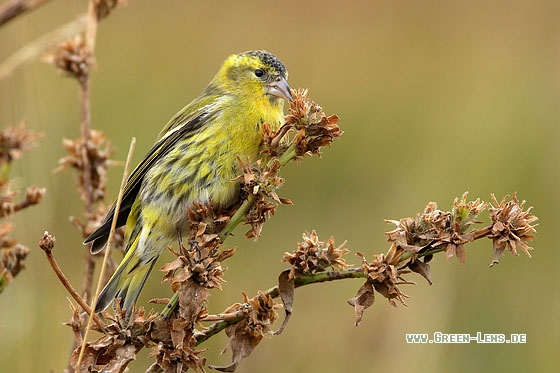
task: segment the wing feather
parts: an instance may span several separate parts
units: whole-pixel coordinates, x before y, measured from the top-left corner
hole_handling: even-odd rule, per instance
[[[171,149],[182,138],[193,131],[207,124],[211,119],[209,113],[213,112],[211,104],[201,108],[190,115],[184,115],[184,110],[174,117],[166,126],[167,133],[160,135],[159,139],[149,151],[145,157],[130,175],[124,188],[121,206],[117,219],[116,226],[117,228],[125,225],[132,208],[132,206],[140,190],[143,179],[149,169]],[[90,251],[95,254],[101,251],[107,242],[110,230],[115,213],[116,201],[110,209],[103,221],[102,225],[88,237],[84,240],[84,244],[92,243]]]

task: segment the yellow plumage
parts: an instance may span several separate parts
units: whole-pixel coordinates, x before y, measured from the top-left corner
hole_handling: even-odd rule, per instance
[[[215,205],[227,207],[237,200],[239,193],[239,185],[231,180],[240,174],[237,157],[255,159],[260,148],[262,123],[277,125],[283,120],[283,99],[292,100],[285,66],[273,55],[265,51],[250,51],[228,57],[214,78],[198,97],[175,115],[159,134],[157,141],[143,160],[130,175],[123,194],[122,206],[117,219],[117,226],[125,225],[126,253],[120,265],[98,298],[96,312],[103,310],[116,298],[122,298],[122,306],[130,312],[140,293],[146,279],[162,251],[183,233],[187,226],[187,207],[196,201],[206,203],[212,200]],[[114,213],[114,205],[99,228],[84,243],[92,243],[91,252],[100,252],[106,242]]]

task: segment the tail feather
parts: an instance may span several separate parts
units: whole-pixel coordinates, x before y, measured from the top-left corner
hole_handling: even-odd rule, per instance
[[[142,263],[139,257],[134,254],[134,250],[129,250],[127,254],[111,278],[98,297],[95,309],[96,313],[103,311],[110,305],[115,298],[120,298],[122,307],[127,310],[127,315],[131,314],[133,306],[136,302],[145,283],[148,276],[155,265],[157,257],[146,263]]]
[[[122,308],[126,310],[128,316],[132,311],[133,307],[136,302],[145,283],[156,262],[156,257],[150,262],[145,264],[141,267],[137,268],[127,283],[126,287],[121,288],[119,292],[116,297],[121,299]]]

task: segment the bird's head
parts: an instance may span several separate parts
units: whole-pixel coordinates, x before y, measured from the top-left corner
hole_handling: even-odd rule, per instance
[[[281,99],[293,101],[293,99],[290,88],[287,82],[288,77],[288,73],[283,63],[276,57],[267,51],[261,50],[255,50],[233,55],[226,59],[217,77],[226,89],[233,94],[243,97],[249,96],[254,98],[265,97],[269,99],[272,104],[280,104]]]

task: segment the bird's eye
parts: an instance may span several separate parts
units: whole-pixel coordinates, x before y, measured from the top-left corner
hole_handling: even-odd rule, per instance
[[[259,78],[263,77],[264,75],[264,71],[261,69],[256,69],[254,72],[255,76]]]

